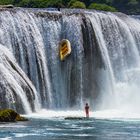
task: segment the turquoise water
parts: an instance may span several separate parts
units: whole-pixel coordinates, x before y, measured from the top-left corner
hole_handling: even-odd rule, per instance
[[[24,140],[139,140],[140,138],[140,121],[138,120],[119,120],[99,119],[92,118],[85,120],[66,120],[62,117],[54,117],[52,118],[41,119],[35,118],[30,118],[30,121],[26,122],[10,123],[4,123],[0,124],[0,139]]]

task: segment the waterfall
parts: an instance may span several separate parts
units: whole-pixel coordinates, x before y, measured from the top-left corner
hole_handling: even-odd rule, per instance
[[[17,106],[20,104],[19,108],[27,112],[33,111],[41,106],[42,108],[57,109],[68,109],[72,108],[77,109],[81,109],[87,101],[89,103],[92,109],[119,108],[134,108],[139,105],[139,89],[140,75],[139,77],[140,69],[140,54],[139,56],[140,48],[140,22],[138,18],[125,15],[121,13],[100,12],[84,10],[75,10],[61,9],[61,11],[50,11],[47,9],[30,9],[14,8],[16,9],[2,10],[0,12],[0,44],[2,44],[0,47],[8,60],[5,63],[5,59],[1,59],[0,69],[0,77],[4,77],[4,81],[0,79],[0,87],[3,100],[7,105],[1,104],[0,108],[10,107],[19,110]],[[71,42],[72,50],[71,54],[65,61],[61,62],[59,58],[59,42],[63,39],[67,39]],[[15,78],[12,68],[7,68],[10,64],[13,68],[13,62],[15,67],[19,69],[16,75],[18,75],[19,79]],[[15,60],[11,59],[7,53],[7,48],[12,54]],[[17,104],[13,105],[9,102],[10,98]],[[25,86],[30,92],[28,93],[24,88]],[[3,95],[3,88],[5,91],[6,95]],[[4,71],[9,74],[5,75]],[[14,88],[14,92],[10,91]],[[133,105],[129,105],[131,101]],[[5,89],[8,86],[7,92]]]
[[[31,113],[31,111],[37,109],[37,105],[39,104],[37,100],[38,99],[35,93],[36,93],[36,91],[34,87],[28,78],[18,65],[16,62],[16,61],[10,51],[5,47],[1,45],[0,46],[0,93],[1,91],[0,98],[1,99],[0,106],[2,108],[12,108],[16,110],[21,113]]]

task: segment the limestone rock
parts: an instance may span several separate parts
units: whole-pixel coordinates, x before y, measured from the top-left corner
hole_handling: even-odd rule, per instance
[[[10,4],[8,5],[0,5],[0,8],[14,8],[14,6]]]

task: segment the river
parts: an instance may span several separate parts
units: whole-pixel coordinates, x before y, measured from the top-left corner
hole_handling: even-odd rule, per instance
[[[29,118],[29,121],[25,122],[11,123],[4,123],[0,124],[0,139],[3,140],[127,140],[136,140],[140,139],[140,119],[136,118],[132,118],[135,116],[131,114],[127,115],[122,112],[113,110],[93,112],[89,113],[91,117],[89,119],[77,120],[65,120],[65,117],[69,116],[78,116],[80,117],[84,116],[84,112],[80,111],[47,111],[43,110],[38,113],[27,115],[25,116]]]

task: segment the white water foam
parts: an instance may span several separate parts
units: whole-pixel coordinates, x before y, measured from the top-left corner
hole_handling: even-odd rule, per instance
[[[12,140],[12,138],[11,137],[8,137],[4,138],[0,138],[0,140]]]
[[[127,112],[124,110],[120,110],[115,109],[111,110],[107,110],[97,111],[92,111],[88,114],[90,114],[90,118],[101,119],[118,119],[120,120],[131,119],[135,120],[136,118],[137,120],[140,119],[140,114],[138,113]],[[30,115],[24,115],[27,117],[31,118],[48,119],[58,118],[73,117],[85,117],[85,112],[81,110],[67,111],[62,111],[46,110],[44,109],[36,113],[28,114]]]

